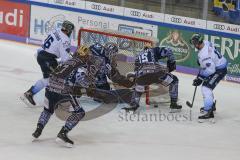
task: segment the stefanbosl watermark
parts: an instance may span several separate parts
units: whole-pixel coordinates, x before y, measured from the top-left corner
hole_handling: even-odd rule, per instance
[[[169,113],[161,112],[161,110],[158,110],[158,112],[152,113],[143,113],[141,112],[131,113],[120,111],[119,110],[118,121],[121,122],[161,122],[166,121],[171,122],[175,121],[176,122],[183,122],[192,121],[193,119],[193,115],[191,110],[188,111],[190,112],[181,113],[183,112],[173,113]]]

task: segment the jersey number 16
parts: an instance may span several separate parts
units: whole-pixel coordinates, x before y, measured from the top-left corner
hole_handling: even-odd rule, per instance
[[[49,35],[44,42],[43,47],[43,49],[50,49],[48,48],[52,45],[51,44],[54,40],[54,38],[50,35]]]

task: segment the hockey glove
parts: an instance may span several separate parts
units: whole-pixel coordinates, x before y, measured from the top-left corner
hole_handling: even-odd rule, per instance
[[[134,82],[136,77],[136,73],[134,72],[128,72],[126,75],[127,79],[132,82]]]
[[[167,66],[169,71],[170,72],[174,71],[176,68],[176,61],[172,61],[168,60],[167,62]]]
[[[193,84],[191,85],[195,86],[198,86],[202,84],[203,80],[202,78],[198,77],[193,80]]]

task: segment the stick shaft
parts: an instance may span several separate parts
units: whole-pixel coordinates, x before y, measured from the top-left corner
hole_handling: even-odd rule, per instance
[[[194,102],[197,89],[197,86],[195,86],[194,92],[192,100],[191,107],[192,107]]]

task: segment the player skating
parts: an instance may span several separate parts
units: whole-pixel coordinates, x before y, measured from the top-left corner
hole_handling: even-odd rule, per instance
[[[191,39],[190,41],[198,51],[198,59],[197,61],[200,67],[200,69],[199,73],[195,79],[193,81],[193,86],[200,86],[202,83],[202,93],[204,101],[204,107],[200,109],[202,116],[201,114],[198,118],[199,122],[203,122],[206,120],[214,120],[214,112],[212,111],[216,110],[214,99],[213,90],[217,85],[224,77],[227,73],[227,61],[220,52],[216,49],[212,43],[208,41],[204,41],[203,35],[199,34],[194,34]]]
[[[95,97],[108,101],[113,102],[116,97],[110,93],[109,94],[105,92],[101,93],[101,91],[95,89],[95,80],[97,75],[99,71],[105,71],[105,72],[113,82],[117,83],[126,87],[129,87],[133,85],[133,82],[127,80],[125,76],[120,75],[118,71],[114,66],[115,65],[110,65],[110,59],[113,54],[115,54],[111,46],[105,47],[99,44],[96,44],[89,47],[82,46],[78,49],[73,58],[68,60],[59,66],[51,75],[49,81],[49,85],[46,89],[45,98],[46,105],[45,103],[44,109],[40,116],[37,124],[37,128],[33,134],[32,134],[34,138],[38,138],[41,134],[43,129],[49,120],[54,111],[57,104],[68,101],[72,104],[74,110],[71,114],[67,119],[65,124],[60,131],[57,136],[57,141],[64,142],[67,147],[72,147],[73,141],[69,139],[67,135],[69,131],[73,129],[82,118],[84,117],[85,113],[74,96],[80,96],[86,92],[88,96]]]
[[[139,104],[140,98],[143,92],[145,92],[145,86],[150,85],[154,83],[159,84],[161,84],[165,86],[169,86],[169,92],[171,100],[170,108],[172,112],[173,111],[181,109],[182,107],[181,105],[177,104],[178,98],[178,83],[179,81],[177,77],[170,72],[174,71],[176,68],[176,63],[175,58],[171,49],[170,48],[162,47],[158,47],[150,48],[146,47],[143,51],[140,52],[136,59],[135,64],[135,72],[133,73],[129,73],[128,76],[129,78],[133,77],[135,80],[135,88],[134,92],[132,96],[131,104],[131,108],[124,108],[125,110],[129,111],[135,111],[139,106]],[[167,58],[167,67],[166,67],[159,63],[159,59]]]
[[[61,29],[57,29],[51,32],[45,40],[40,49],[38,49],[37,57],[37,61],[40,66],[41,70],[43,74],[43,78],[37,81],[29,90],[25,92],[23,96],[21,96],[21,99],[28,104],[30,103],[32,105],[36,105],[36,104],[33,98],[34,95],[47,86],[49,78],[50,73],[57,67],[58,63],[57,58],[60,62],[64,62],[70,58],[70,47],[71,43],[70,41],[70,37],[74,28],[74,24],[69,21],[64,21],[62,25]]]

